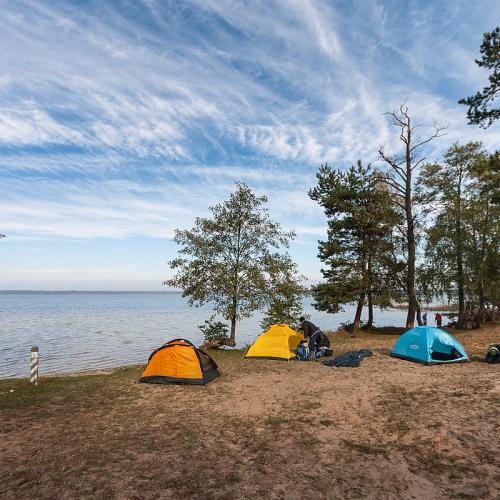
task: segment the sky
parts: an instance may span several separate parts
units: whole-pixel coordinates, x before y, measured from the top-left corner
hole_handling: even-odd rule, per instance
[[[297,235],[289,251],[311,283],[321,279],[316,242],[325,236],[326,221],[320,208],[307,197],[321,163],[344,169],[359,160],[376,165],[379,146],[397,152],[397,134],[383,114],[405,102],[424,136],[435,122],[447,127],[447,136],[434,141],[425,152],[429,160],[439,160],[445,148],[455,141],[480,140],[490,151],[500,146],[500,124],[484,129],[467,125],[466,108],[456,102],[485,86],[488,74],[475,64],[483,34],[497,26],[500,12],[497,0],[438,2],[431,1],[217,0],[44,1],[0,0],[0,232],[8,236],[0,242],[0,289],[163,290],[161,282],[172,275],[167,263],[177,253],[172,238],[175,228],[190,228],[196,216],[207,216],[209,207],[227,198],[238,180],[267,197],[271,216]]]

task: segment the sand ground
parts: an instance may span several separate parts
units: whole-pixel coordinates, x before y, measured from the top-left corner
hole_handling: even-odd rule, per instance
[[[471,363],[442,366],[423,366],[388,356],[397,336],[367,333],[354,340],[336,334],[333,343],[335,354],[364,347],[374,350],[374,357],[365,359],[359,368],[329,368],[317,362],[287,362],[241,359],[241,352],[225,352],[214,355],[224,375],[206,386],[156,386],[137,383],[141,367],[122,368],[106,374],[44,379],[38,388],[29,387],[25,381],[0,381],[0,498],[200,498],[390,498],[499,498],[500,472],[500,365],[489,365],[480,361],[489,342],[500,342],[499,325],[457,335],[473,358]]]

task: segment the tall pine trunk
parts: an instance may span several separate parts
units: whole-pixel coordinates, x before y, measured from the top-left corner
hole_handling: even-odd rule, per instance
[[[365,296],[364,292],[359,298],[357,305],[356,311],[352,328],[351,335],[351,336],[355,336],[359,329],[361,318],[362,311],[364,304]]]
[[[235,345],[236,325],[238,309],[238,300],[239,278],[240,247],[241,239],[241,221],[238,226],[237,235],[237,249],[235,266],[234,271],[233,295],[232,299],[231,310],[231,320],[230,345]]]
[[[486,313],[485,306],[484,279],[484,268],[487,257],[486,246],[486,242],[487,232],[489,224],[489,203],[487,199],[486,206],[484,223],[482,228],[481,241],[481,246],[479,266],[478,275],[478,290],[479,300],[480,314],[479,318],[487,321],[493,319],[493,313],[490,318]]]
[[[368,295],[368,317],[367,328],[371,328],[373,325],[374,318],[373,311],[373,303],[371,290]]]
[[[458,285],[458,307],[459,309],[456,329],[464,329],[466,319],[465,316],[465,296],[464,283],[463,258],[463,248],[461,222],[461,186],[462,178],[460,174],[457,189],[458,189],[456,206],[455,223],[456,257],[457,287]]]
[[[368,317],[367,328],[372,328],[374,319],[373,314],[373,296],[372,285],[373,281],[372,262],[372,256],[370,253],[367,258],[368,262],[367,268],[368,288],[367,294],[368,310]]]

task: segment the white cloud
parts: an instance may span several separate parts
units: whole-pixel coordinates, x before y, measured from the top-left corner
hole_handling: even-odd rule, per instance
[[[37,145],[49,143],[59,144],[72,143],[87,144],[85,136],[77,130],[59,123],[55,120],[44,110],[39,107],[32,101],[26,101],[18,104],[17,108],[5,108],[0,109],[0,144],[16,146],[23,145]]]
[[[1,230],[16,238],[126,239],[134,236],[171,237],[175,227],[189,227],[195,216],[206,214],[207,207],[225,199],[237,180],[244,180],[260,193],[267,193],[272,216],[298,233],[300,243],[309,242],[313,254],[316,239],[324,234],[323,211],[307,197],[319,164],[326,162],[342,168],[357,161],[376,162],[380,144],[393,152],[399,148],[397,136],[383,115],[405,101],[424,132],[435,121],[448,126],[448,136],[431,144],[425,154],[436,159],[452,141],[482,140],[489,149],[499,148],[499,124],[484,130],[466,125],[465,107],[457,104],[459,98],[472,93],[485,82],[485,73],[474,64],[483,31],[490,29],[493,0],[478,3],[462,2],[426,4],[371,1],[334,3],[326,0],[257,0],[250,4],[235,0],[187,0],[174,6],[164,2],[48,2],[23,1],[3,3],[0,13],[0,160]]]

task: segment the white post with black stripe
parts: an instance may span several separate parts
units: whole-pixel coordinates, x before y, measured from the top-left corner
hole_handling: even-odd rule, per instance
[[[38,346],[33,346],[31,350],[31,360],[30,379],[30,383],[36,385],[38,385],[38,378],[39,356],[39,350]]]

